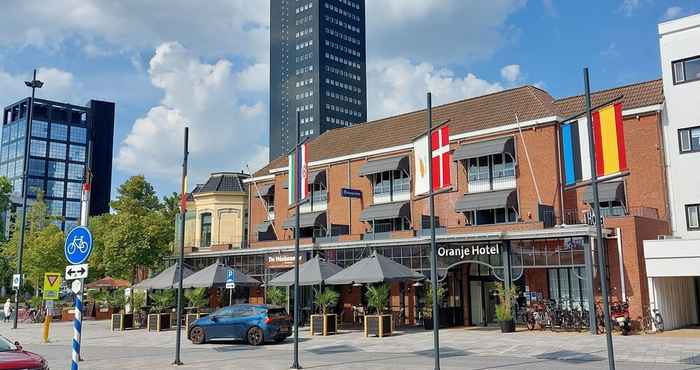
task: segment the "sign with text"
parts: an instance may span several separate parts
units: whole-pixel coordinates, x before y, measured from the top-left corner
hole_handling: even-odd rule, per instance
[[[229,269],[227,272],[226,288],[229,289],[235,289],[235,272],[233,269]]]
[[[55,300],[59,299],[59,295],[61,279],[61,273],[44,273],[43,296],[43,300]]]
[[[294,257],[294,253],[281,253],[277,254],[270,254],[265,257],[265,267],[274,269],[279,268],[293,268],[295,265]],[[304,254],[300,252],[299,259],[300,264],[304,262]]]
[[[439,257],[456,257],[461,259],[468,258],[472,256],[493,255],[498,255],[502,252],[499,244],[475,244],[473,245],[457,245],[439,246],[437,253]]]
[[[347,188],[341,188],[341,195],[342,197],[353,198],[362,198],[362,191],[357,189]]]

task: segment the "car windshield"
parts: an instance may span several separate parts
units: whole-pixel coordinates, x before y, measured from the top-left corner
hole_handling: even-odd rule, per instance
[[[16,347],[9,341],[5,338],[1,336],[0,337],[0,352],[12,351],[16,350]]]
[[[213,313],[213,316],[231,316],[233,315],[235,310],[237,310],[232,306],[227,306],[229,307],[225,307],[221,308]]]

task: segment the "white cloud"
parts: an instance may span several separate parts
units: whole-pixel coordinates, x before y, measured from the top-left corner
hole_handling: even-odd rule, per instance
[[[267,73],[267,69],[254,65],[240,72],[234,71],[232,62],[222,59],[212,63],[203,62],[192,51],[175,42],[160,44],[150,62],[148,71],[152,84],[162,90],[164,95],[159,105],[150,109],[147,114],[136,121],[126,139],[121,143],[116,160],[119,169],[133,173],[145,173],[158,179],[177,182],[180,169],[184,125],[190,126],[190,169],[194,180],[202,181],[211,171],[244,169],[248,163],[253,170],[262,166],[267,160],[267,113],[266,94],[260,93],[260,81],[266,81],[266,77],[255,76],[259,73]]]
[[[36,91],[36,96],[39,98],[45,97],[51,100],[57,100],[80,105],[85,103],[82,93],[82,84],[76,81],[72,73],[59,69],[42,67],[37,69],[37,79],[44,82],[44,86]],[[30,81],[32,78],[32,74],[28,72],[24,74],[14,75],[4,71],[0,70],[0,101],[9,104],[31,95],[31,90],[25,86],[24,81]]]
[[[507,82],[512,84],[516,82],[522,78],[520,65],[515,64],[511,64],[503,67],[500,72],[502,78]]]
[[[673,6],[666,9],[662,18],[662,20],[668,20],[675,19],[680,17],[684,14],[684,10],[681,7],[677,6]]]
[[[441,65],[448,63],[466,64],[472,61],[487,58],[517,34],[516,30],[506,24],[507,18],[525,5],[525,0],[493,0],[489,1],[443,0],[436,1],[414,0],[371,0],[366,2],[367,6],[366,34],[372,36],[367,39],[368,55],[377,58],[405,58],[415,62],[428,62]]]
[[[481,79],[470,73],[463,77],[456,76],[453,71],[445,68],[437,68],[429,63],[414,63],[404,58],[397,58],[373,61],[368,66],[368,116],[370,120],[376,119],[424,108],[426,91],[432,92],[434,105],[444,104],[451,101],[463,99],[502,90],[503,86],[498,82],[491,82]]]
[[[626,16],[632,16],[635,12],[649,1],[650,0],[623,0],[620,6],[620,11]]]

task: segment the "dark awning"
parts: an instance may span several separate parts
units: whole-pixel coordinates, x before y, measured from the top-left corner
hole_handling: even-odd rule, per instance
[[[321,212],[305,213],[300,213],[300,228],[319,226],[326,226],[326,211],[319,211]],[[283,224],[283,228],[288,229],[294,229],[295,227],[296,218],[294,214],[290,214]]]
[[[265,221],[257,225],[255,230],[259,233],[263,233],[268,232],[272,225],[270,221]]]
[[[461,199],[456,202],[455,207],[455,212],[464,212],[483,209],[508,208],[517,208],[517,191],[512,189],[498,191],[466,194]]]
[[[257,186],[252,188],[254,192],[256,187],[257,187],[257,193],[261,196],[271,195],[274,194],[274,183],[267,183],[269,184],[255,185]]]
[[[326,172],[325,168],[320,170],[312,171],[309,174],[309,180],[308,180],[310,184],[322,183],[326,184]],[[287,177],[283,184],[283,189],[288,189],[289,182]]]
[[[372,255],[361,260],[330,277],[326,279],[326,284],[333,285],[337,285],[363,283],[372,284],[372,283],[389,282],[405,280],[422,280],[425,276],[413,270],[380,254],[375,251]]]
[[[467,144],[463,145],[456,149],[453,155],[453,159],[455,161],[485,156],[502,153],[508,153],[515,159],[515,154],[514,137],[506,137],[493,140]]]
[[[319,256],[317,256],[312,259],[299,266],[299,286],[317,285],[321,284],[328,278],[336,274],[343,269],[339,266],[332,263],[320,260]],[[295,270],[291,269],[267,283],[271,286],[290,286],[294,285],[295,277]]]
[[[217,261],[217,262],[191,275],[183,280],[183,288],[224,288],[227,282],[229,273],[230,270],[234,271],[233,276],[233,281],[236,285],[247,286],[255,286],[260,285],[259,281],[236,269],[225,265]]]
[[[359,171],[359,176],[365,176],[373,174],[402,169],[408,170],[409,165],[408,160],[408,156],[403,156],[399,157],[394,157],[385,159],[369,161],[362,166]]]
[[[368,221],[378,219],[390,219],[404,217],[410,218],[410,205],[408,201],[404,202],[392,203],[372,205],[368,208],[364,210],[360,216],[360,221]]]
[[[622,181],[614,181],[616,182],[600,183],[598,184],[599,202],[619,201],[624,203],[625,199],[624,185]],[[588,186],[585,191],[583,195],[583,202],[589,204],[593,203],[593,198],[592,187]]]

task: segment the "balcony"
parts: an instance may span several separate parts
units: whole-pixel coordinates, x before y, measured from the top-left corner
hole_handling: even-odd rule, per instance
[[[497,177],[489,179],[484,179],[474,180],[468,181],[468,192],[471,193],[485,192],[499,190],[516,188],[516,180],[515,176],[505,176],[503,177]]]
[[[601,211],[603,218],[613,218],[630,216],[654,219],[659,219],[658,209],[654,208],[648,207],[632,207],[625,209],[622,207],[615,207],[611,208],[602,208]],[[565,209],[564,214],[564,220],[565,224],[573,225],[574,224],[593,224],[594,222],[593,213],[591,209],[586,210],[572,209]]]
[[[300,205],[300,213],[308,213],[322,211],[327,210],[328,192],[324,190],[325,191],[316,191],[312,193],[310,201],[308,201]]]

